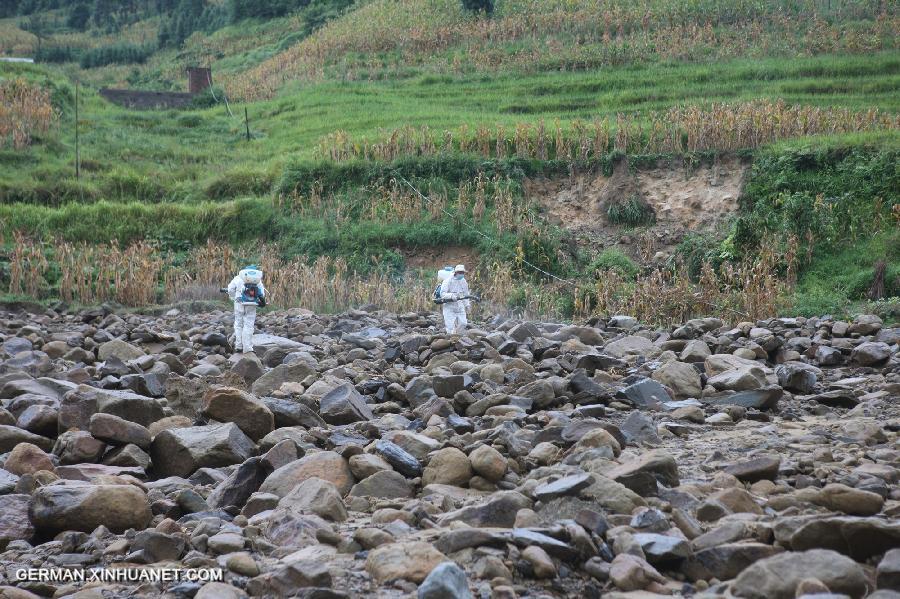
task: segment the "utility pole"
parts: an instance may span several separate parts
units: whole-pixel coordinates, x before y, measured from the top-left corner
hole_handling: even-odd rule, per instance
[[[75,108],[75,169],[76,179],[80,179],[80,155],[79,122],[79,83],[76,79]]]
[[[249,126],[249,121],[247,108],[245,105],[245,119],[246,135],[247,141],[251,141],[251,136]]]

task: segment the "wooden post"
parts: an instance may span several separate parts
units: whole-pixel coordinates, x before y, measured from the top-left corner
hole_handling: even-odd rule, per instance
[[[250,132],[249,125],[248,111],[246,105],[245,107],[245,121],[246,133],[247,141],[251,141],[251,136]]]
[[[76,179],[80,179],[80,150],[79,127],[79,84],[76,79],[75,108],[75,169]]]

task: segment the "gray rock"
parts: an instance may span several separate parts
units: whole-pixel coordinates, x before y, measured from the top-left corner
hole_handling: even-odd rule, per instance
[[[562,477],[552,482],[542,484],[535,488],[534,493],[535,500],[546,501],[559,497],[569,495],[575,495],[583,489],[591,485],[594,481],[593,477],[589,474],[585,473],[580,473]]]
[[[256,380],[252,385],[252,393],[257,396],[264,396],[269,395],[275,390],[279,389],[284,382],[301,382],[316,371],[304,362],[297,362],[289,365],[281,365],[277,366]]]
[[[412,487],[403,475],[397,472],[390,470],[386,470],[373,473],[352,487],[350,494],[352,496],[366,496],[379,498],[392,499],[409,498],[413,496],[414,492]]]
[[[769,386],[758,389],[738,392],[728,391],[714,394],[703,397],[699,400],[705,404],[721,406],[734,405],[746,408],[753,408],[761,410],[774,409],[783,395],[783,389],[779,386]]]
[[[861,366],[879,366],[887,363],[891,355],[891,348],[887,343],[881,342],[865,342],[854,348],[851,353],[851,360],[855,363]]]
[[[324,428],[327,426],[325,421],[314,411],[309,407],[300,401],[289,399],[280,399],[269,397],[265,397],[260,399],[274,415],[274,423],[277,428],[301,426],[308,428],[312,428],[319,427]]]
[[[223,481],[216,486],[207,498],[208,505],[213,508],[224,508],[230,506],[243,507],[250,496],[260,488],[268,473],[262,464],[260,459],[255,456],[245,461],[237,468]]]
[[[744,570],[735,580],[732,591],[735,596],[750,599],[794,599],[794,594],[798,584],[804,579],[815,578],[823,583],[832,591],[846,594],[855,599],[863,597],[867,589],[867,579],[861,567],[851,559],[833,551],[825,550],[811,550],[803,552],[786,552],[769,557],[756,562]]]
[[[686,540],[676,537],[653,533],[637,533],[633,535],[634,540],[640,545],[648,561],[652,564],[656,565],[662,563],[680,560],[691,556],[691,548]]]
[[[376,444],[376,450],[395,470],[408,477],[414,477],[421,476],[422,472],[422,467],[418,460],[412,455],[394,443],[380,439]]]
[[[781,458],[777,456],[762,456],[753,459],[737,463],[726,468],[725,472],[734,476],[743,482],[748,482],[752,483],[761,480],[775,480],[781,463]]]
[[[891,590],[900,592],[900,547],[887,551],[877,566],[877,586],[879,590]]]
[[[45,532],[76,531],[91,532],[101,524],[114,532],[121,533],[130,528],[141,530],[147,527],[152,517],[147,497],[143,491],[132,485],[101,485],[79,484],[70,486],[52,485],[41,487],[35,491],[29,510],[29,516],[36,529]]]
[[[439,518],[439,524],[445,526],[454,521],[459,521],[475,527],[491,527],[512,528],[515,523],[515,516],[519,509],[530,508],[532,504],[526,497],[515,491],[502,491],[494,494],[484,502],[477,505],[467,506],[445,514]]]
[[[808,365],[801,363],[793,363],[789,362],[778,366],[775,371],[780,385],[785,389],[794,392],[802,394],[808,394],[814,391],[817,380],[817,375],[814,368]]]
[[[334,389],[322,397],[320,403],[320,412],[324,420],[330,424],[341,425],[374,419],[374,414],[361,394],[350,384],[344,384]]]
[[[47,438],[26,431],[15,426],[7,425],[0,425],[0,454],[10,452],[14,447],[20,443],[30,443],[39,447],[45,451],[51,451],[54,442]]]
[[[435,567],[419,586],[417,595],[418,599],[471,599],[473,596],[469,589],[465,571],[453,562],[444,562]]]
[[[0,508],[0,551],[4,550],[9,542],[19,540],[27,541],[31,539],[35,531],[28,514],[31,497],[25,494],[5,494],[0,497],[1,510]]]
[[[619,394],[630,401],[639,408],[644,409],[660,409],[662,405],[666,402],[672,401],[672,398],[662,385],[653,379],[644,379],[621,390]]]
[[[151,446],[151,456],[155,471],[162,476],[188,476],[199,468],[208,467],[215,468],[243,462],[255,452],[255,444],[233,422],[215,425],[200,426],[165,430],[156,435]]]
[[[755,542],[743,542],[723,544],[697,551],[687,558],[681,567],[683,572],[692,580],[707,580],[714,578],[721,580],[729,580],[736,577],[747,568],[758,561],[768,558],[784,550],[767,544]]]
[[[847,555],[857,560],[862,561],[900,545],[900,522],[860,517],[839,517],[816,518],[799,525],[788,537],[789,546],[797,552],[811,549],[827,549]]]

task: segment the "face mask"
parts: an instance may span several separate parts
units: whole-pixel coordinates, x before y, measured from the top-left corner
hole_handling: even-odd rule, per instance
[[[462,280],[464,277],[464,275],[460,274],[456,274],[458,275],[454,275],[454,279],[457,280]]]

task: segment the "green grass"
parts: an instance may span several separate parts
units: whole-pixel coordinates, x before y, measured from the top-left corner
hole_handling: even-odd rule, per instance
[[[223,105],[206,110],[134,112],[111,106],[89,90],[84,90],[80,117],[82,161],[85,167],[81,184],[74,182],[74,143],[73,86],[51,70],[26,65],[0,65],[0,77],[28,76],[54,85],[65,98],[57,130],[51,139],[15,156],[0,153],[0,164],[16,166],[0,170],[0,201],[56,204],[67,201],[202,201],[208,199],[226,199],[262,193],[281,176],[286,164],[312,158],[319,139],[339,129],[356,138],[380,139],[400,125],[426,125],[437,131],[467,126],[505,124],[509,131],[516,123],[561,120],[609,117],[617,113],[665,109],[671,106],[780,97],[789,102],[841,106],[859,110],[875,107],[895,113],[900,107],[900,59],[895,52],[870,57],[820,57],[795,60],[745,60],[701,65],[660,65],[583,73],[551,73],[529,76],[470,76],[435,82],[431,76],[388,82],[327,83],[289,88],[282,98],[248,105],[253,140],[245,140],[243,119],[229,117]],[[817,82],[815,93],[797,87]],[[833,87],[835,91],[822,94],[824,87]],[[240,116],[240,105],[232,108]]]
[[[813,316],[831,313],[837,316],[846,316],[862,303],[873,281],[875,262],[880,259],[888,260],[885,276],[885,297],[900,297],[900,231],[895,229],[836,248],[829,248],[817,253],[809,266],[805,268],[792,299],[793,304],[792,313],[804,316]]]

